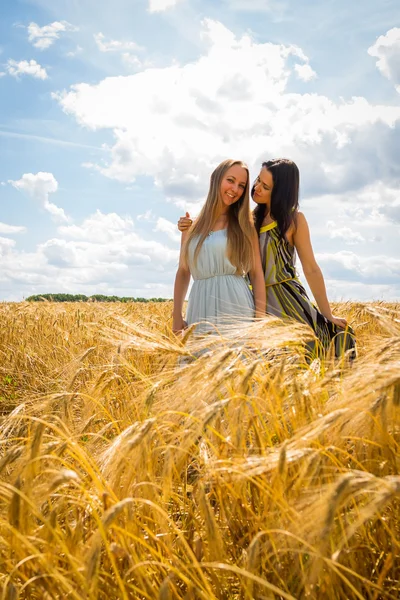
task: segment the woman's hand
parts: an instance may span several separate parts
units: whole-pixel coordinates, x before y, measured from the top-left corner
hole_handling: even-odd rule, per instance
[[[180,218],[178,222],[178,227],[179,231],[183,232],[188,230],[191,226],[193,222],[188,212],[186,212],[185,216]]]
[[[183,332],[188,326],[187,322],[181,317],[180,319],[173,319],[173,323],[172,328],[173,333],[177,335],[178,334]]]
[[[345,329],[346,328],[348,324],[346,319],[338,317],[335,317],[333,314],[329,319],[330,321],[341,328]]]

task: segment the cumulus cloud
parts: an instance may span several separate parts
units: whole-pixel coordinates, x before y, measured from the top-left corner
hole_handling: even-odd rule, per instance
[[[8,74],[18,79],[22,75],[28,75],[38,79],[44,80],[48,78],[48,75],[45,68],[43,67],[34,60],[33,59],[29,61],[23,60],[18,62],[12,59],[7,61],[6,69]]]
[[[372,105],[362,96],[335,101],[318,94],[297,94],[286,91],[289,78],[302,65],[308,67],[308,58],[298,46],[256,42],[247,34],[238,37],[220,22],[207,19],[202,24],[201,35],[205,53],[197,60],[183,65],[174,65],[164,68],[149,68],[127,77],[108,77],[95,85],[82,83],[53,95],[64,111],[74,117],[79,124],[94,130],[107,129],[113,131],[115,142],[109,149],[109,161],[94,167],[106,176],[126,183],[133,182],[138,175],[150,176],[165,195],[178,206],[196,205],[204,198],[210,173],[217,163],[229,156],[245,158],[254,169],[265,159],[278,155],[288,155],[299,162],[303,180],[308,186],[307,193],[318,193],[342,189],[354,189],[368,177],[372,181],[379,177],[400,178],[400,167],[395,158],[399,141],[400,107]],[[376,149],[379,145],[380,160],[376,160]],[[373,148],[368,142],[372,139],[377,141]],[[297,65],[291,66],[294,57]]]
[[[172,249],[152,239],[148,240],[135,231],[134,223],[131,217],[123,217],[115,213],[104,214],[97,209],[96,213],[84,220],[81,225],[60,226],[57,231],[65,238],[71,238],[76,244],[80,241],[97,246],[102,246],[107,255],[127,259],[131,257],[146,256],[145,262],[149,262],[154,259],[159,264],[164,264],[177,259],[177,249]]]
[[[326,282],[328,294],[328,297],[337,301],[342,301],[369,300],[398,301],[400,290],[400,286],[395,284],[374,284],[367,282],[356,282],[346,281],[345,287],[342,280],[328,279]]]
[[[357,231],[355,231],[351,228],[346,226],[342,227],[337,227],[334,221],[328,221],[327,226],[329,233],[329,237],[332,239],[337,239],[343,242],[348,245],[353,245],[358,244],[365,241],[364,237]]]
[[[365,186],[349,195],[345,193],[337,195],[331,195],[315,201],[325,203],[329,211],[334,207],[339,208],[341,215],[345,218],[366,226],[372,224],[376,227],[385,227],[389,221],[396,221],[396,215],[398,215],[400,196],[399,189],[386,184],[382,181],[377,180],[372,183]]]
[[[179,253],[176,244],[165,243],[162,238],[168,240],[168,236],[160,232],[157,240],[151,239],[143,232],[136,231],[132,218],[114,213],[104,213],[97,211],[77,225],[58,226],[56,236],[38,245],[34,252],[19,252],[15,247],[15,241],[0,237],[0,277],[3,291],[9,286],[20,292],[20,297],[35,293],[58,292],[84,293],[89,295],[95,293],[150,297],[155,296],[171,297],[173,277],[177,266]]]
[[[395,221],[400,215],[397,211],[399,206],[399,190],[381,181],[377,181],[351,193],[344,191],[337,193],[306,198],[302,197],[301,206],[309,222],[315,253],[331,253],[352,247],[356,248],[355,252],[361,256],[367,256],[376,251],[379,243],[379,252],[388,258],[399,257],[398,230],[399,221]]]
[[[0,222],[0,234],[14,234],[24,232],[26,231],[26,227],[22,226],[15,226]]]
[[[132,67],[136,70],[142,68],[143,64],[142,60],[136,55],[125,52],[121,54],[121,57],[126,66],[131,67]]]
[[[94,214],[85,219],[82,225],[76,225],[60,226],[58,232],[63,235],[70,238],[86,240],[88,241],[106,243],[118,238],[127,231],[131,231],[134,227],[134,221],[129,217],[124,218],[115,213],[104,214],[98,210]]]
[[[9,239],[10,238],[5,238],[0,236],[0,257],[6,255],[4,254],[8,254],[15,245],[15,240]]]
[[[140,221],[153,221],[155,220],[155,216],[152,211],[151,209],[150,209],[145,212],[145,213],[137,215],[137,220]]]
[[[316,236],[316,250],[331,290],[336,298],[351,289],[365,298],[383,290],[392,296],[398,288],[398,264],[394,232],[398,211],[400,167],[397,157],[400,153],[400,106],[376,105],[363,97],[350,97],[334,100],[317,93],[293,93],[293,76],[308,81],[315,75],[303,50],[297,46],[257,42],[248,34],[237,36],[220,22],[206,18],[201,29],[202,56],[185,64],[174,64],[165,68],[142,68],[141,72],[125,77],[109,77],[95,84],[81,83],[53,95],[64,111],[83,126],[96,131],[112,132],[115,141],[105,147],[108,156],[104,162],[88,165],[110,178],[129,184],[142,175],[152,178],[157,191],[182,210],[197,214],[206,194],[210,174],[217,163],[228,157],[246,159],[254,175],[262,160],[279,155],[292,157],[300,165],[302,188],[301,198],[311,225],[311,234]],[[127,248],[136,261],[134,269],[143,277],[143,288],[156,285],[155,273],[160,273],[159,285],[171,291],[173,278],[172,258],[165,263],[156,249],[146,245],[151,242],[136,229],[147,220],[154,223],[152,236],[164,249],[170,242],[176,254],[179,236],[174,223],[148,212],[138,218],[119,233],[119,225],[81,224],[58,232],[65,243],[52,245],[42,250],[54,263],[73,249],[79,254],[78,243],[94,243],[103,236],[117,258],[116,264],[128,264],[129,257],[123,254]],[[373,252],[370,241],[379,242],[379,256],[362,257]],[[151,258],[146,267],[140,266],[140,253]],[[357,253],[344,251],[348,244],[357,244]],[[102,265],[109,264],[103,254]],[[97,233],[91,239],[90,228]],[[112,218],[99,216],[100,221]],[[124,241],[119,246],[118,236]]]
[[[242,11],[251,12],[269,12],[279,4],[279,1],[273,0],[224,0],[224,3],[228,6],[230,10]]]
[[[382,255],[372,256],[360,256],[353,252],[343,250],[335,253],[317,253],[316,257],[323,270],[325,276],[334,280],[360,282],[374,285],[383,284],[393,284],[399,287],[400,292],[400,259],[395,257],[390,257]]]
[[[33,45],[33,46],[41,50],[48,49],[58,39],[62,33],[72,31],[77,31],[78,29],[66,21],[57,21],[41,27],[33,21],[27,26],[29,40]]]
[[[73,58],[77,56],[82,53],[83,49],[81,46],[77,45],[75,49],[66,53],[66,56],[70,58]]]
[[[53,174],[45,172],[39,172],[36,174],[28,173],[23,175],[20,180],[9,180],[9,183],[16,189],[25,193],[32,198],[39,202],[43,209],[50,213],[55,221],[69,221],[69,219],[62,208],[59,207],[49,201],[49,194],[57,192],[58,187],[58,183]]]
[[[180,243],[181,238],[181,234],[177,228],[177,224],[172,222],[164,218],[158,218],[154,232],[164,232],[172,241]]]
[[[394,203],[396,204],[382,206],[380,210],[383,215],[391,221],[395,222],[400,224],[400,203]]]
[[[20,252],[16,249],[14,240],[0,237],[0,276],[3,291],[9,287],[21,294],[14,300],[34,293],[59,292],[84,293],[88,294],[99,293],[148,297],[157,296],[171,297],[174,276],[179,255],[177,240],[170,245],[161,241],[164,234],[166,240],[177,236],[175,225],[164,219],[159,219],[156,226],[158,235],[148,239],[145,233],[137,230],[131,218],[112,213],[106,214],[98,211],[77,225],[58,227],[56,236],[39,245],[34,252]],[[400,293],[400,259],[381,255],[360,257],[355,252],[343,251],[317,254],[317,259],[323,270],[331,299],[395,298]]]
[[[396,27],[389,30],[385,35],[381,35],[373,45],[368,49],[368,53],[372,56],[378,59],[376,63],[378,68],[384,76],[398,85],[400,84],[400,28]]]
[[[305,64],[301,65],[297,63],[294,67],[296,73],[298,78],[306,82],[316,78],[317,76],[316,72],[313,70],[309,64]]]
[[[104,34],[101,32],[93,35],[96,43],[98,47],[101,52],[112,52],[133,51],[137,51],[144,49],[133,41],[111,40],[111,39],[107,41]]]
[[[137,53],[144,51],[144,48],[132,41],[114,40],[107,40],[102,32],[98,32],[100,33],[94,34],[94,38],[98,47],[101,52],[110,52],[119,53],[123,62],[129,67],[132,67],[136,70],[142,68],[144,63],[138,56]]]
[[[47,260],[48,264],[53,266],[74,268],[79,267],[79,259],[84,259],[85,263],[80,263],[83,266],[88,266],[86,262],[88,258],[85,251],[85,248],[81,248],[80,257],[79,255],[76,246],[64,240],[55,239],[51,239],[39,246],[39,251]]]
[[[173,7],[177,4],[183,0],[149,0],[149,7],[148,9],[150,13],[160,12],[164,11]]]

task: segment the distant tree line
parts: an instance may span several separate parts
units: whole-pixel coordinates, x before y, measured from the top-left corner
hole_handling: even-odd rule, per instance
[[[91,296],[87,296],[82,294],[73,294],[58,293],[54,294],[40,294],[29,296],[25,301],[32,302],[48,301],[55,302],[119,302],[123,303],[132,302],[164,302],[169,301],[169,299],[163,298],[152,298],[108,296],[101,294],[96,294]]]

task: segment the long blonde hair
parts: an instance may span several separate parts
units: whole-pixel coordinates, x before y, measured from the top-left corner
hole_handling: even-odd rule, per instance
[[[229,159],[219,164],[211,175],[208,195],[197,219],[189,230],[184,251],[184,261],[188,265],[188,252],[190,243],[195,237],[199,237],[194,253],[194,262],[195,264],[204,241],[211,231],[217,217],[218,210],[221,205],[220,186],[225,174],[231,167],[238,165],[247,171],[247,183],[240,199],[228,208],[227,245],[227,256],[230,261],[237,269],[238,274],[250,272],[254,262],[252,243],[252,237],[254,229],[253,220],[250,209],[249,191],[250,187],[250,178],[248,166],[241,161]]]

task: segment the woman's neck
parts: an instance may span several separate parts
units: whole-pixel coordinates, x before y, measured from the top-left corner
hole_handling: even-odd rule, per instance
[[[263,221],[263,225],[264,225],[268,224],[274,221],[274,219],[272,215],[271,214],[269,205],[265,205],[265,211]]]
[[[224,224],[224,223],[228,221],[228,212],[224,212],[220,213],[215,216],[214,223],[213,225],[215,226],[215,224],[220,223]]]
[[[214,231],[221,229],[225,229],[228,225],[229,220],[228,213],[219,213],[214,219],[213,224],[212,222],[211,230]]]

